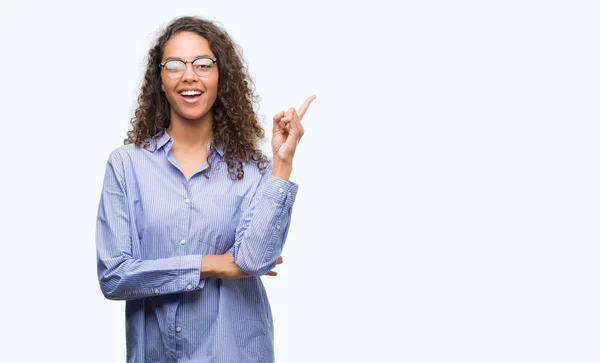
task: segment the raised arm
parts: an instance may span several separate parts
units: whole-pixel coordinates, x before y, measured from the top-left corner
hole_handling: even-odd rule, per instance
[[[243,212],[242,217],[236,231],[236,238],[233,250],[233,256],[237,265],[246,273],[255,276],[264,274],[275,267],[277,259],[281,254],[289,229],[292,210],[298,187],[295,183],[283,180],[270,174],[271,168],[268,168],[259,185],[249,207]]]
[[[297,111],[293,108],[280,112],[273,117],[273,136],[272,140],[273,154],[273,162],[261,180],[248,210],[244,212],[236,233],[236,239],[233,250],[233,254],[236,264],[246,273],[252,275],[261,275],[275,267],[278,257],[281,253],[289,230],[292,210],[298,188],[296,184],[289,181],[292,169],[292,162],[297,146],[304,132],[301,120],[315,96],[310,96]]]

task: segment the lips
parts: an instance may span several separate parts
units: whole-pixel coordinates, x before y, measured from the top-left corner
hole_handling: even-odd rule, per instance
[[[192,88],[187,88],[178,92],[183,101],[189,104],[193,104],[198,102],[201,98],[204,93],[204,92],[198,89]]]

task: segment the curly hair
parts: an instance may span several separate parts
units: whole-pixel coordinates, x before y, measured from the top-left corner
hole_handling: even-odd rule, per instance
[[[161,136],[170,125],[170,104],[161,89],[160,64],[166,43],[172,36],[181,32],[193,32],[207,39],[211,50],[218,59],[219,78],[216,99],[212,107],[213,121],[212,129],[214,141],[210,146],[207,161],[209,165],[204,174],[207,179],[211,166],[211,156],[216,152],[216,145],[222,144],[229,177],[234,180],[244,179],[243,162],[254,162],[263,174],[268,159],[257,146],[264,137],[264,131],[253,108],[253,102],[258,102],[258,98],[254,95],[255,87],[243,58],[241,49],[232,40],[226,31],[212,22],[202,18],[186,16],[172,20],[158,38],[154,46],[149,50],[146,69],[137,108],[131,122],[132,129],[128,132],[123,144],[131,144],[148,149],[154,136]]]

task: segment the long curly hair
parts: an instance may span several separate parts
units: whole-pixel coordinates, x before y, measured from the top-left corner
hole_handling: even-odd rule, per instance
[[[193,32],[207,39],[211,50],[218,60],[219,79],[216,99],[212,107],[213,121],[212,129],[214,141],[209,149],[208,160],[209,167],[204,174],[207,178],[212,166],[211,157],[216,151],[216,145],[222,144],[229,177],[234,180],[244,179],[243,162],[254,162],[263,174],[268,159],[259,148],[259,143],[264,137],[264,131],[259,122],[252,103],[256,103],[258,110],[258,97],[254,95],[255,87],[243,58],[241,49],[232,40],[226,31],[212,22],[202,18],[187,16],[173,19],[159,36],[154,46],[149,50],[146,69],[137,108],[131,122],[132,129],[128,132],[123,144],[131,144],[148,149],[154,136],[161,136],[170,125],[170,104],[161,89],[160,64],[166,43],[172,36],[181,32]]]

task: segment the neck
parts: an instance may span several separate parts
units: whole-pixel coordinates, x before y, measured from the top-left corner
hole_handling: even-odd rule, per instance
[[[209,142],[213,140],[212,127],[213,122],[212,113],[210,112],[199,120],[191,120],[183,119],[177,115],[171,115],[170,125],[167,129],[167,132],[174,141],[173,147],[190,150],[190,149],[205,148]]]

